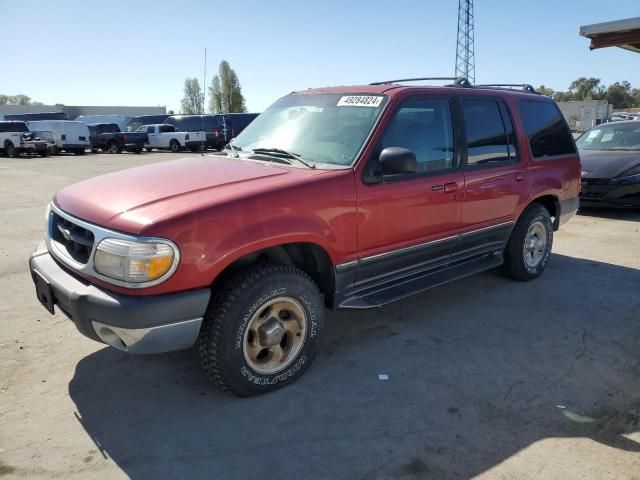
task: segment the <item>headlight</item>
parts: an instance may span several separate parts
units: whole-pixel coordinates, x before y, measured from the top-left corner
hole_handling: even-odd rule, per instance
[[[170,243],[161,241],[140,242],[111,238],[106,238],[100,242],[96,248],[94,259],[94,267],[97,272],[107,277],[127,283],[142,284],[161,279],[174,271],[177,265],[178,255],[177,248]]]

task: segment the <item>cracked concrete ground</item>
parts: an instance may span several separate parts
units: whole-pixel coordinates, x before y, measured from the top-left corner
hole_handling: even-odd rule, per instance
[[[0,159],[0,293],[0,478],[131,479],[223,479],[264,478],[344,479],[460,478],[505,479],[640,479],[640,213],[587,211],[556,234],[553,257],[545,274],[533,283],[516,283],[488,271],[377,310],[357,312],[328,312],[325,339],[316,363],[298,383],[273,394],[242,400],[218,392],[202,374],[193,350],[156,356],[130,356],[83,338],[63,315],[50,316],[36,301],[27,268],[27,256],[42,237],[44,208],[54,192],[69,183],[104,172],[175,158],[172,154],[157,153],[138,155],[89,155],[82,157]],[[388,381],[379,381],[378,374],[388,374]]]

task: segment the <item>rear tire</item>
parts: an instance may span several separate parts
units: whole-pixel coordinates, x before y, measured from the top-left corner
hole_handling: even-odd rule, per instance
[[[117,154],[121,153],[122,149],[122,147],[116,143],[114,142],[113,142],[109,144],[108,151],[112,154]]]
[[[202,366],[210,378],[223,390],[241,396],[250,396],[269,392],[292,383],[302,376],[316,356],[324,323],[324,308],[318,288],[308,275],[295,267],[286,265],[260,264],[238,273],[213,293],[198,339],[198,350]]]
[[[57,146],[53,146],[50,151],[51,155],[55,155],[53,156],[59,155],[60,151],[58,147]]]
[[[148,152],[152,152],[153,148],[149,147],[146,147],[146,151]]]
[[[78,149],[74,151],[75,155],[85,155],[85,150],[83,149]]]
[[[531,204],[522,214],[516,223],[504,252],[504,262],[501,268],[501,273],[515,280],[526,281],[536,278],[542,274],[550,258],[553,240],[553,227],[548,209],[539,204]]]
[[[171,140],[170,145],[170,150],[174,153],[178,153],[182,150],[181,149],[180,143],[176,140]]]
[[[135,150],[134,148],[134,153],[138,154],[142,153],[143,149],[144,148],[136,148]]]

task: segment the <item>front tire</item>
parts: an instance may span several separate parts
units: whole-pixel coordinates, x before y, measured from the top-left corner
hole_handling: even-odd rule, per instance
[[[503,274],[516,280],[523,281],[531,280],[540,276],[546,267],[550,258],[553,241],[553,227],[550,215],[546,208],[538,204],[531,204],[522,214],[516,223],[504,252],[504,263],[501,268]]]
[[[4,149],[6,154],[9,158],[16,158],[18,155],[18,151],[15,146],[11,142],[7,142],[5,145]]]
[[[284,265],[260,264],[239,273],[226,282],[212,299],[206,313],[198,341],[198,349],[202,366],[212,380],[223,390],[241,396],[250,396],[269,392],[292,383],[302,376],[316,356],[324,323],[324,309],[318,288],[309,276],[295,267]]]

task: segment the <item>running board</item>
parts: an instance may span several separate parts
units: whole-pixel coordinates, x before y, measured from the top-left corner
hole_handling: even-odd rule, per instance
[[[400,299],[467,276],[500,266],[503,262],[503,257],[501,251],[446,267],[435,272],[424,273],[416,275],[409,275],[394,282],[389,282],[374,285],[366,289],[358,291],[352,295],[347,294],[337,308],[344,309],[362,309],[379,307]]]

